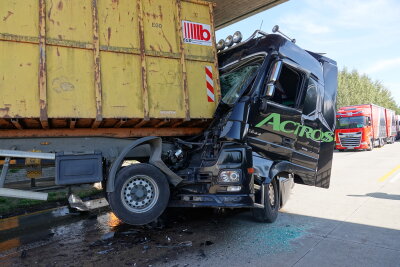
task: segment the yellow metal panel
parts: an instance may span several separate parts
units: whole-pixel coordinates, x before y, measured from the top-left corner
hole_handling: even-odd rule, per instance
[[[93,51],[80,49],[47,46],[47,85],[48,107],[48,118],[96,118],[94,79],[93,58]]]
[[[216,82],[215,75],[216,71],[213,63],[202,62],[196,61],[187,61],[188,84],[189,92],[190,114],[190,118],[212,118],[217,104],[218,100],[216,92]],[[208,66],[212,67],[213,71],[212,70],[214,87],[215,102],[208,102],[207,94],[206,75],[205,69],[207,65]]]
[[[203,5],[187,2],[182,2],[182,20],[183,20],[210,25],[211,23],[211,17],[210,10],[208,5]],[[213,50],[212,46],[208,46],[195,44],[190,44],[184,43],[185,53],[188,58],[197,59],[213,62],[214,60]]]
[[[128,0],[98,0],[99,27],[100,37],[100,45],[105,46],[121,47],[139,49],[139,35],[137,22],[138,18],[137,4],[136,1]]]
[[[49,38],[59,40],[65,40],[89,43],[93,42],[92,10],[91,6],[92,0],[47,0],[46,3],[47,16],[46,25],[46,37]]]
[[[191,118],[212,118],[216,103],[208,102],[205,78],[205,66],[212,66],[215,73],[213,47],[209,45],[184,44],[184,58],[180,54],[180,37],[177,31],[179,26],[177,0],[100,0],[46,0],[46,36],[47,44],[45,53],[46,59],[46,71],[43,75],[47,82],[47,113],[49,118],[96,118],[96,101],[102,100],[101,110],[103,118],[144,118],[143,92],[148,92],[149,118],[185,118],[184,88],[188,89],[190,114]],[[34,44],[18,43],[19,41],[38,42],[39,0],[0,0],[0,34],[13,42],[0,41],[0,117],[40,118],[38,81],[39,55],[39,46]],[[181,20],[211,25],[210,7],[195,1],[188,2],[182,1]],[[98,90],[96,99],[94,63],[98,58],[94,56],[94,31],[92,3],[97,3],[99,31],[101,76],[96,76],[101,85],[102,91]],[[138,1],[143,5],[144,43],[146,54],[142,65],[140,59],[139,9]],[[187,87],[183,79],[182,59],[186,59]],[[214,81],[215,93],[218,86],[215,76]],[[143,72],[148,78],[142,83]],[[143,84],[148,84],[148,88],[142,89]],[[16,35],[26,36],[21,38]]]
[[[144,18],[144,29],[145,49],[151,51],[169,53],[179,53],[176,28],[176,0],[165,0],[161,1],[147,0],[143,0]]]
[[[24,36],[37,37],[38,35],[38,23],[39,9],[38,0],[0,0],[0,33]]]
[[[38,70],[38,59],[39,61],[38,45],[32,44],[27,44],[11,42],[0,42],[0,117],[16,118],[17,117],[25,117],[29,118],[34,117],[38,117],[40,113],[39,108]]]
[[[140,59],[140,55],[122,54],[106,52],[101,52],[101,59],[102,71],[101,75],[102,79],[103,99],[103,118],[139,118],[143,117],[143,109],[141,85]]]
[[[171,59],[152,57],[147,57],[146,60],[147,75],[148,79],[149,109],[150,117],[155,118],[185,118],[183,91],[181,85],[182,74],[180,71],[180,59]]]

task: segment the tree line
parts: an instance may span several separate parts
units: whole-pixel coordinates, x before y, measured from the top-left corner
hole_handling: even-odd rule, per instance
[[[347,68],[343,68],[339,73],[338,78],[338,87],[337,108],[345,106],[361,104],[367,104],[371,103],[391,109],[395,110],[396,114],[400,114],[400,108],[395,101],[390,91],[379,81],[373,81],[370,77],[365,74],[359,74],[357,70],[348,71]]]

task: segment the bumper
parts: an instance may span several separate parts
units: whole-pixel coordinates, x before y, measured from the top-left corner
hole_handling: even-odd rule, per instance
[[[341,145],[335,145],[335,149],[340,150],[354,149],[355,150],[368,149],[369,147],[369,145],[367,144],[360,144],[359,146],[355,147],[345,147]]]
[[[194,195],[186,194],[181,194],[183,195],[178,195],[176,200],[171,200],[168,207],[205,207],[228,208],[249,208],[254,207],[254,195],[240,194],[192,194]]]

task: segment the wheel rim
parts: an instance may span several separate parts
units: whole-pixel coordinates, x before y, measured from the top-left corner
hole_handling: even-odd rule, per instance
[[[275,192],[274,187],[272,183],[270,183],[269,186],[268,191],[269,189],[269,201],[271,206],[274,206],[275,204]]]
[[[148,211],[154,207],[157,202],[159,194],[159,189],[157,185],[154,180],[150,177],[145,175],[136,175],[129,178],[124,184],[121,191],[121,196],[122,202],[125,207],[132,212],[139,213],[143,213]]]

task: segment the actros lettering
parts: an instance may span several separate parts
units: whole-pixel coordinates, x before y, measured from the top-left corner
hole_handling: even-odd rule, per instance
[[[334,133],[329,131],[325,132],[319,129],[314,129],[312,128],[293,121],[281,121],[281,115],[277,113],[272,113],[263,120],[256,125],[256,127],[261,127],[266,124],[272,125],[274,131],[278,131],[286,133],[292,133],[301,137],[306,136],[306,137],[315,141],[327,142],[331,142],[335,139],[333,137]]]

